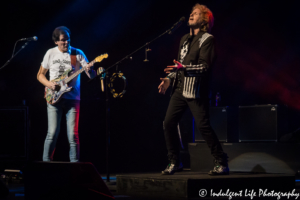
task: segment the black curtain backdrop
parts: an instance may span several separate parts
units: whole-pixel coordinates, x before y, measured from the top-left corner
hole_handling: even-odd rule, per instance
[[[44,141],[47,130],[47,121],[46,102],[43,98],[43,86],[37,81],[36,76],[44,55],[48,49],[55,46],[51,38],[52,32],[56,26],[67,26],[71,31],[71,45],[82,50],[90,60],[103,53],[108,53],[110,57],[95,65],[95,69],[101,66],[107,68],[138,48],[156,37],[168,29],[183,16],[187,19],[194,4],[198,2],[208,6],[214,13],[215,23],[211,33],[216,37],[218,58],[213,68],[211,86],[212,102],[217,92],[221,93],[222,105],[229,106],[264,104],[283,104],[288,106],[290,111],[290,131],[300,126],[299,119],[300,100],[299,87],[300,64],[299,51],[300,44],[298,23],[300,19],[298,9],[300,5],[299,1],[247,0],[215,0],[191,1],[175,0],[171,1],[105,0],[78,0],[74,1],[48,0],[13,0],[2,3],[1,22],[1,50],[0,65],[2,66],[11,56],[14,44],[18,39],[37,36],[39,41],[32,42],[16,56],[10,64],[0,71],[0,106],[21,106],[24,101],[29,108],[30,126],[30,160],[41,160]],[[118,70],[123,72],[128,82],[127,92],[122,99],[111,99],[111,145],[110,160],[112,173],[162,170],[167,162],[162,124],[170,97],[168,92],[165,96],[158,93],[159,78],[165,76],[163,69],[177,57],[179,39],[190,30],[185,23],[171,35],[165,35],[149,46],[151,50],[148,54],[149,62],[144,62],[145,56],[144,49],[133,55],[131,60],[127,60],[119,64]],[[100,90],[99,79],[89,82],[86,75],[82,74],[80,126],[81,160],[94,163],[101,173],[105,173],[105,95]],[[57,161],[68,161],[68,145],[64,117],[54,159]],[[15,50],[19,50],[25,42],[19,42]]]

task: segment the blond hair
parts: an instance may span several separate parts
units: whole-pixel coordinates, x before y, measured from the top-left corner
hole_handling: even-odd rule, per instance
[[[193,7],[192,12],[196,9],[198,8],[201,12],[201,13],[200,17],[201,16],[204,22],[204,23],[205,24],[201,25],[201,29],[200,30],[205,32],[209,32],[210,33],[214,23],[214,19],[213,14],[210,9],[205,6],[206,5],[202,5],[198,3]]]

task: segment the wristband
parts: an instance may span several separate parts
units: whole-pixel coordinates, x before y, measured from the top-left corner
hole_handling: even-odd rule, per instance
[[[178,66],[177,64],[177,69],[179,69],[183,68],[183,65],[179,64]]]

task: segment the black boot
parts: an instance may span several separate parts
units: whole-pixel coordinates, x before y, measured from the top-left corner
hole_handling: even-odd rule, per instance
[[[172,156],[168,156],[169,158],[169,163],[164,171],[162,171],[162,174],[165,175],[171,175],[175,173],[176,172],[182,171],[183,170],[183,166],[181,162],[179,160],[178,156],[170,155]]]
[[[212,175],[229,175],[229,172],[228,163],[223,161],[224,162],[217,161],[219,160],[214,160],[214,166],[213,170],[209,171],[209,173],[207,174]]]

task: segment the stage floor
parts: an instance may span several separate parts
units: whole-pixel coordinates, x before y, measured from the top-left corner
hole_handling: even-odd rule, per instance
[[[122,175],[117,175],[117,193],[135,197],[153,198],[178,199],[201,198],[222,198],[226,197],[227,199],[231,196],[233,198],[240,197],[238,198],[251,197],[266,197],[272,191],[281,193],[288,192],[292,192],[295,188],[295,175],[279,174],[267,174],[231,172],[230,175],[216,176],[211,176],[206,173],[193,172],[189,171],[183,171],[170,176],[162,175],[158,173],[130,174]]]
[[[191,200],[200,199],[229,199],[229,195],[226,196],[226,193],[229,188],[229,192],[236,192],[235,196],[231,199],[246,200],[251,200],[251,194],[256,199],[266,199],[264,195],[259,196],[259,189],[266,190],[270,193],[273,189],[275,192],[284,192],[286,191],[292,193],[295,188],[294,194],[300,194],[300,180],[295,180],[295,176],[283,174],[263,174],[243,173],[231,172],[231,174],[226,176],[210,176],[205,173],[186,171],[185,171],[169,176],[164,176],[159,173],[120,174],[116,175],[111,175],[112,180],[108,187],[114,195],[115,199],[124,200],[158,200],[187,199]],[[12,200],[22,200],[26,199],[24,193],[24,183],[11,183],[7,183],[10,191],[9,197],[3,199]],[[187,187],[190,183],[194,189],[190,189],[190,192],[195,192],[196,194],[185,197],[183,195],[185,191],[188,196],[189,189],[188,191]],[[199,196],[199,191],[201,190],[204,196],[203,189],[207,190],[207,194],[204,198]],[[220,192],[220,191],[223,186],[227,189],[222,189],[223,196],[217,196]],[[292,200],[296,199],[296,196],[292,196],[288,199]],[[242,190],[242,197],[238,197],[240,190]],[[215,196],[211,198],[211,189]],[[267,199],[277,199],[277,197],[272,197]],[[174,192],[177,195],[169,195]],[[105,181],[105,176],[101,178]],[[185,183],[185,186],[181,185],[179,185]],[[256,196],[254,196],[254,192],[256,192]],[[279,199],[287,199],[282,197]],[[274,189],[274,185],[277,187]]]

